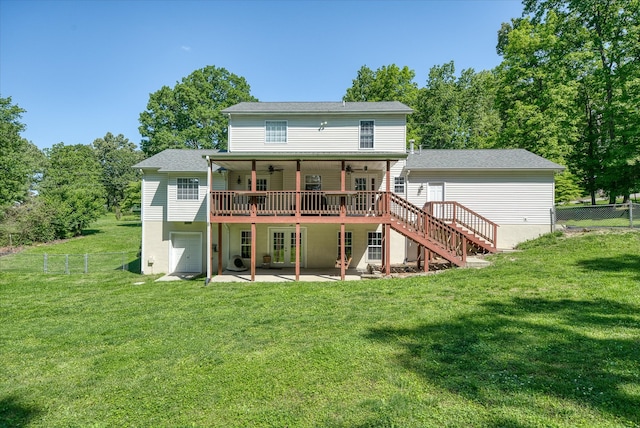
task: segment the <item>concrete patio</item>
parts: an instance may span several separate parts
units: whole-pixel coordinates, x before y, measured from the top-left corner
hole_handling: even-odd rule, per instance
[[[255,282],[291,282],[295,281],[295,272],[294,268],[272,269],[256,268]],[[304,282],[320,282],[341,281],[339,269],[301,269],[300,274],[299,281]],[[251,274],[249,270],[238,272],[224,270],[222,275],[214,275],[210,283],[233,282],[251,282]],[[345,280],[349,281],[361,279],[360,273],[354,269],[350,269],[346,271]]]

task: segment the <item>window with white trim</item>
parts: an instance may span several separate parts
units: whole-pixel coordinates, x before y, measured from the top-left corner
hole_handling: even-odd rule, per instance
[[[352,232],[350,231],[345,231],[345,255],[347,259],[351,257],[353,253],[352,246],[353,245]],[[340,261],[341,247],[341,234],[342,233],[338,232],[337,237],[337,254],[336,259]]]
[[[287,143],[287,121],[265,121],[265,143]]]
[[[360,149],[374,149],[374,120],[361,120],[360,123],[359,146]]]
[[[199,178],[177,178],[177,200],[199,200]]]
[[[303,190],[310,191],[318,191],[322,190],[321,180],[321,176],[319,175],[306,175],[305,178],[305,189]]]
[[[251,231],[249,230],[245,230],[241,231],[241,244],[240,242],[241,256],[242,258],[247,259],[251,258]]]
[[[369,231],[367,235],[367,260],[382,260],[382,232]]]
[[[405,192],[405,177],[403,176],[397,176],[399,177],[394,177],[394,193],[399,194],[404,194]]]

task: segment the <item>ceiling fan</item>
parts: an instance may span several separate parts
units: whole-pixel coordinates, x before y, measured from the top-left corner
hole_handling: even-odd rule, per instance
[[[269,174],[272,174],[276,171],[283,171],[283,168],[277,168],[272,165],[270,165],[269,164],[268,169]]]

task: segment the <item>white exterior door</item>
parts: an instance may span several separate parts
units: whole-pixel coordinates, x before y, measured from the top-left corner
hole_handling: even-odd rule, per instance
[[[428,198],[427,202],[440,202],[444,201],[444,183],[428,183]],[[438,218],[442,218],[443,212],[442,205],[438,204],[433,206],[432,212],[434,216]]]
[[[202,237],[201,233],[171,233],[171,272],[191,273],[202,273]]]
[[[358,194],[354,199],[356,211],[367,211],[374,208],[375,198],[373,191],[377,190],[376,185],[376,179],[374,175],[367,174],[359,175],[354,174],[353,181],[353,189],[360,192],[365,191],[369,193]]]
[[[283,228],[279,228],[270,230],[270,246],[271,264],[276,266],[287,267],[295,266],[296,250],[296,238],[295,229]],[[301,229],[300,244],[300,266],[304,268],[305,252],[305,231]]]

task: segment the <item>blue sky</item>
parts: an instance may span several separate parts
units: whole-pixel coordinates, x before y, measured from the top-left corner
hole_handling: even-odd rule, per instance
[[[88,144],[108,133],[121,134],[139,144],[138,119],[152,93],[166,85],[171,87],[195,70],[210,65],[222,67],[248,80],[253,95],[262,101],[339,101],[363,64],[374,70],[384,65],[407,66],[415,71],[417,85],[424,86],[430,67],[454,60],[457,71],[473,67],[476,71],[494,68],[501,61],[495,50],[500,24],[521,15],[522,3],[516,0],[395,0],[344,0],[234,1],[212,0],[182,1],[160,0],[75,0],[0,0],[0,96],[7,97],[27,111],[21,119],[28,126],[23,136],[43,149],[61,141],[67,144]]]

